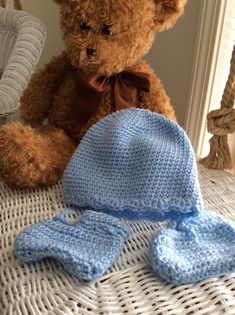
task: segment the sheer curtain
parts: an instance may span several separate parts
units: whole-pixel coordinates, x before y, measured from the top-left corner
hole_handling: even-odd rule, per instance
[[[223,28],[221,31],[220,46],[218,53],[217,59],[217,66],[214,75],[214,79],[213,88],[211,92],[211,103],[209,111],[215,110],[220,108],[221,99],[223,94],[230,70],[230,62],[233,49],[235,42],[235,0],[228,0],[226,8],[225,13]],[[233,166],[232,172],[235,176],[235,134],[233,134],[228,136],[228,138],[231,154]],[[210,148],[209,144],[209,140],[212,135],[206,132],[204,139],[202,151],[201,156],[204,156],[208,154]]]

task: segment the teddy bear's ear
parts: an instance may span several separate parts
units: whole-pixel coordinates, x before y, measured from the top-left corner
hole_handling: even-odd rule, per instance
[[[185,5],[186,5],[187,1],[188,0],[154,0],[154,1],[156,5],[156,16],[155,21],[156,27],[158,31],[162,31],[169,28],[169,27],[173,26],[177,19],[183,14]]]

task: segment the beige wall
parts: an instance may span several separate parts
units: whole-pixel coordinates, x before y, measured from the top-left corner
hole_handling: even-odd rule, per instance
[[[195,40],[197,32],[199,13],[201,2],[206,0],[189,0],[185,10],[185,14],[179,20],[174,27],[164,32],[157,34],[154,45],[146,58],[149,63],[153,66],[157,74],[162,81],[165,87],[177,114],[178,120],[184,126],[184,120],[187,104],[188,93],[189,89],[192,72],[192,68],[194,59],[195,44]]]
[[[45,24],[47,28],[47,37],[45,46],[41,57],[38,66],[40,67],[45,63],[50,60],[53,55],[57,55],[63,48],[63,44],[59,24],[59,6],[55,4],[52,0],[21,0],[24,10],[33,14],[40,18]]]
[[[184,16],[178,22],[173,28],[165,32],[158,34],[154,44],[146,59],[152,66],[164,84],[168,94],[170,96],[178,117],[179,122],[184,125],[185,110],[187,106],[187,102],[188,92],[191,76],[194,53],[196,32],[200,5],[202,0],[189,0]],[[46,44],[38,66],[40,66],[49,60],[52,56],[57,54],[63,49],[63,45],[59,28],[59,7],[50,0],[22,0],[23,5],[23,9],[36,15],[46,24],[48,33]]]

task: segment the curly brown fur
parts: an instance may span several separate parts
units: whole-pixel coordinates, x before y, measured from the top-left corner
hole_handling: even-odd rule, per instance
[[[66,55],[64,51],[62,54],[57,57],[53,57],[53,58],[43,69],[39,70],[33,75],[31,80],[21,99],[21,116],[25,122],[30,124],[32,126],[40,126],[47,117],[49,111],[53,104],[54,95],[57,91],[59,85],[63,83],[63,77],[67,69],[69,62]]]
[[[116,72],[120,72],[127,67],[135,63],[141,57],[147,53],[153,42],[156,29],[162,30],[171,26],[183,12],[185,0],[134,0],[130,1],[122,0],[85,0],[75,1],[63,0],[61,8],[61,24],[64,35],[66,50],[74,67],[79,68],[87,72],[97,72],[101,74],[111,75]],[[87,58],[86,52],[86,48],[90,48],[95,49],[95,54],[91,59]],[[111,35],[107,35],[107,26]],[[80,28],[82,24],[84,29]]]
[[[69,161],[76,147],[76,143],[69,138],[62,130],[51,127],[46,127],[41,130],[40,133],[35,132],[32,128],[23,126],[19,123],[10,123],[1,128],[0,137],[0,164],[1,174],[7,183],[13,186],[28,187],[34,187],[55,184],[62,176],[64,169]]]
[[[61,23],[66,50],[57,57],[53,58],[43,69],[35,73],[21,100],[21,117],[30,127],[17,123],[8,124],[0,128],[0,176],[9,184],[21,187],[35,187],[53,184],[60,179],[67,164],[77,145],[89,127],[100,119],[113,111],[113,95],[110,90],[104,95],[102,103],[85,122],[79,107],[79,100],[73,71],[94,72],[101,75],[109,76],[124,71],[144,72],[150,75],[150,92],[131,91],[136,107],[145,108],[175,120],[175,114],[168,97],[161,83],[152,70],[141,58],[150,49],[156,32],[166,29],[174,24],[183,11],[186,0],[134,0],[130,1],[122,0],[55,0],[61,7]],[[89,57],[86,49],[93,49],[93,54]],[[37,126],[37,130],[30,128]]]

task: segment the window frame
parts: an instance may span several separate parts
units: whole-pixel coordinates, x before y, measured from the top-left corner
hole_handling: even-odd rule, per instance
[[[201,156],[207,133],[206,130],[206,121],[207,113],[211,110],[212,94],[215,79],[215,75],[218,65],[218,57],[221,47],[223,29],[226,19],[226,14],[228,7],[228,0],[201,0],[201,5],[198,25],[198,29],[195,46],[195,55],[188,97],[187,108],[184,125],[187,133],[191,141],[195,151],[198,156]],[[216,104],[216,108],[220,108],[220,103]]]

